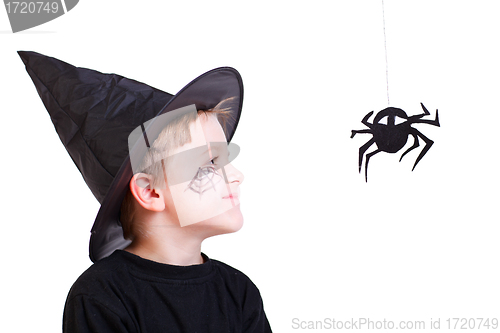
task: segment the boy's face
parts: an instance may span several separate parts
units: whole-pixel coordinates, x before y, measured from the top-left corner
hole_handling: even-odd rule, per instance
[[[238,231],[241,227],[243,220],[239,205],[240,193],[239,186],[243,180],[243,175],[227,161],[228,155],[226,137],[215,115],[208,115],[202,114],[190,125],[191,141],[178,148],[174,149],[170,155],[166,164],[166,172],[168,187],[165,198],[167,209],[175,209],[181,226],[185,226],[201,222],[216,228],[222,228],[224,232]]]

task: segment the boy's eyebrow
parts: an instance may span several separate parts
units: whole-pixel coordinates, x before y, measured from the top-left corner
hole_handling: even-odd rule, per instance
[[[208,145],[204,145],[186,150],[169,156],[165,159],[168,171],[167,176],[167,181],[169,186],[176,185],[191,180],[193,176],[197,173],[199,168],[210,161]]]
[[[210,160],[212,158],[213,154],[211,154],[212,151],[211,146],[210,148],[208,144],[202,147],[206,148],[199,153],[200,158],[200,162],[201,160],[203,164],[204,163],[209,162],[205,159],[207,159],[207,156]],[[199,148],[201,148],[200,146]],[[202,160],[203,158],[203,162]]]
[[[239,152],[239,148],[236,144],[232,143],[222,142],[210,142],[209,144],[213,153],[213,156],[218,157],[225,159],[228,159],[227,163],[230,163],[237,156]]]

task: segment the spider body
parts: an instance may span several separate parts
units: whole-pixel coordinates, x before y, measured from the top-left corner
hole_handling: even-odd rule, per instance
[[[351,139],[358,133],[363,133],[372,134],[372,138],[359,148],[359,173],[361,169],[363,157],[368,148],[375,143],[378,148],[374,151],[366,154],[365,169],[365,181],[367,181],[367,173],[369,160],[374,155],[380,152],[395,153],[402,149],[406,145],[409,135],[413,137],[414,141],[413,145],[402,154],[400,161],[409,152],[419,146],[419,136],[426,144],[417,158],[413,167],[412,172],[418,163],[431,147],[434,142],[410,125],[417,123],[424,123],[440,127],[437,109],[436,116],[434,120],[421,119],[425,116],[431,115],[422,103],[421,104],[424,113],[413,116],[409,116],[402,109],[390,107],[378,112],[374,118],[373,123],[369,123],[368,120],[372,115],[373,111],[368,113],[361,122],[370,129],[356,130],[351,130]],[[406,121],[398,122],[397,118],[400,118]]]

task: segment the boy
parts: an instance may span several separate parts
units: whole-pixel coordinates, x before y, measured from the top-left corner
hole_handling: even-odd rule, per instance
[[[159,113],[155,110],[156,117],[139,117],[135,114],[145,93],[145,85],[116,76],[110,78],[103,74],[79,68],[33,53],[19,52],[53,120],[60,137],[101,206],[92,231],[90,254],[95,263],[76,281],[69,293],[64,311],[63,331],[71,332],[271,332],[258,289],[244,274],[201,253],[201,242],[208,237],[240,230],[243,218],[239,209],[239,187],[244,176],[229,163],[227,145],[237,125],[242,101],[242,87],[239,75],[234,69],[222,68],[211,71],[194,80],[169,100]],[[70,76],[65,84],[91,76],[100,89],[89,88],[88,81],[70,90],[77,103],[67,100],[68,86],[60,82],[51,84],[56,76],[59,81],[62,72]],[[128,142],[128,154],[116,172],[116,163],[124,142]],[[96,90],[98,95],[85,105],[100,105],[97,110],[86,108],[82,112],[82,101]],[[74,96],[80,87],[86,87],[85,96]],[[101,167],[114,176],[110,183]],[[110,92],[102,96],[102,90],[109,86]],[[118,111],[117,103],[125,106],[123,112]],[[123,140],[125,130],[129,133],[127,141]],[[66,124],[79,125],[78,130]],[[99,163],[89,163],[94,157]],[[149,113],[141,108],[141,115]],[[108,104],[102,109],[103,100]],[[135,100],[130,99],[130,90]]]

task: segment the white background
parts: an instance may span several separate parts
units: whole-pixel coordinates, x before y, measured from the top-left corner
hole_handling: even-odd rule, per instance
[[[420,101],[434,114],[439,109],[441,128],[425,124],[413,125],[436,143],[412,172],[411,168],[421,148],[412,151],[399,163],[400,154],[379,153],[370,160],[368,184],[358,172],[358,148],[372,137],[363,133],[350,140],[351,130],[367,128],[359,122],[370,110],[377,112],[388,106],[382,11],[382,1],[346,1],[214,2],[83,0],[71,11],[52,22],[12,35],[6,12],[0,9],[1,177],[1,294],[0,331],[5,332],[53,332],[61,329],[64,300],[74,280],[91,264],[88,255],[89,232],[99,207],[60,141],[16,50],[32,50],[79,66],[122,75],[174,93],[203,72],[222,65],[238,68],[245,83],[244,106],[240,124],[233,141],[243,148],[235,164],[244,174],[242,205],[246,226],[237,233],[206,240],[202,251],[245,272],[260,289],[271,326],[275,332],[293,332],[292,321],[360,318],[415,321],[441,318],[442,330],[447,317],[500,317],[499,223],[498,219],[500,90],[500,1],[385,1],[390,104],[412,115],[421,113]]]

